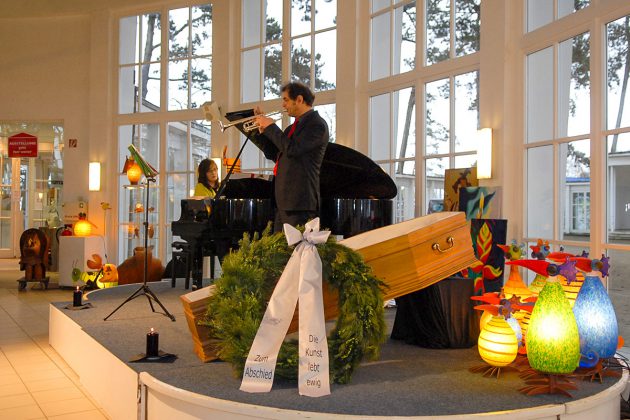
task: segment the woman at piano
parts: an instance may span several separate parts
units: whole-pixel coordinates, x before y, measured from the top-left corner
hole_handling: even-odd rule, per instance
[[[201,161],[198,168],[198,182],[195,187],[194,196],[200,196],[214,198],[219,188],[220,184],[218,177],[218,168],[216,163],[212,160],[206,158]]]

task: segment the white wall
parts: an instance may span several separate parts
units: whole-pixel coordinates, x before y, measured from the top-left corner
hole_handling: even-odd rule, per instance
[[[115,141],[112,135],[111,100],[111,68],[108,63],[111,42],[110,29],[110,13],[106,11],[80,16],[62,16],[46,18],[28,18],[0,19],[0,42],[2,46],[0,72],[0,120],[39,121],[51,121],[62,122],[64,129],[64,146],[63,155],[64,175],[63,200],[67,202],[81,199],[88,201],[89,218],[97,227],[95,234],[103,234],[105,224],[111,236],[115,221],[113,212],[108,212],[106,222],[100,204],[103,200],[114,205],[117,191],[116,173],[120,171],[116,160]],[[102,183],[101,192],[88,192],[88,164],[89,160],[102,161]],[[70,138],[78,139],[77,148],[67,148]]]
[[[75,137],[78,141],[78,147],[73,149],[64,148],[64,200],[75,200],[80,196],[85,197],[87,190],[87,159],[89,148],[89,76],[90,48],[90,22],[88,17],[63,17],[55,18],[0,19],[0,45],[2,45],[0,64],[0,120],[48,121],[62,121],[64,126],[64,141]]]

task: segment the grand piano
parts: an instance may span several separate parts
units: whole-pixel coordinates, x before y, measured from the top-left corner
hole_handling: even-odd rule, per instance
[[[261,178],[243,178],[228,180],[221,197],[214,199],[181,199],[181,215],[179,221],[173,221],[171,226],[173,237],[178,236],[187,242],[193,253],[192,275],[194,288],[202,286],[202,262],[205,255],[218,256],[220,260],[232,249],[236,249],[244,233],[262,232],[268,224],[274,220],[273,190],[272,181]],[[331,230],[332,234],[348,237],[370,230],[391,224],[393,220],[393,200],[397,192],[396,184],[376,163],[366,156],[350,148],[334,143],[328,143],[320,173],[320,193],[321,197],[320,224],[322,228]]]

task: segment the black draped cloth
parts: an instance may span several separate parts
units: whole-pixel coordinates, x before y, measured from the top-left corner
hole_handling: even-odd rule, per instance
[[[474,295],[473,280],[459,277],[449,277],[421,290],[396,299],[397,310],[391,338],[405,341],[406,343],[428,348],[466,348],[475,345],[480,331],[479,326],[480,312],[473,309],[476,303],[469,298]]]

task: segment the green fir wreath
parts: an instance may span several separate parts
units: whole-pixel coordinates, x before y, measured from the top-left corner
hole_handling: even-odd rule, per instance
[[[200,323],[210,328],[212,337],[218,340],[218,354],[221,359],[232,364],[235,375],[241,377],[247,357],[274,288],[293,251],[282,233],[271,234],[268,226],[261,236],[255,235],[253,240],[246,234],[240,243],[239,251],[227,255],[222,264],[223,276],[215,282],[215,292],[210,299],[206,316]],[[379,358],[381,344],[385,341],[385,325],[382,295],[380,289],[384,284],[374,276],[359,254],[349,248],[339,244],[331,235],[327,242],[317,246],[322,263],[323,279],[339,293],[339,313],[336,325],[328,337],[331,383],[348,383],[354,370],[364,358],[372,360]],[[286,339],[279,351],[275,374],[290,379],[297,379],[298,365],[298,341]]]

